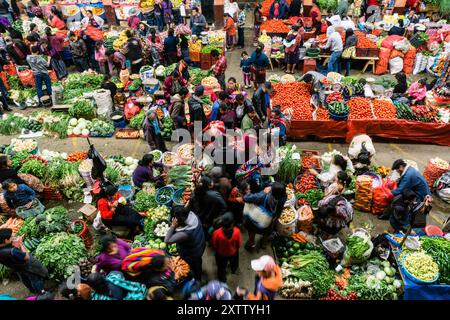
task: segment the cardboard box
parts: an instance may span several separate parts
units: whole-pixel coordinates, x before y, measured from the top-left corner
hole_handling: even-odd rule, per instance
[[[84,218],[88,221],[92,221],[95,219],[97,212],[97,208],[93,206],[90,204],[85,204],[83,207],[78,210],[78,212],[82,213]]]

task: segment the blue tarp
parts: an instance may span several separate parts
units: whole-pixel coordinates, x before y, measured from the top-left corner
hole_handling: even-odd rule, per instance
[[[399,268],[405,281],[404,282],[404,300],[450,300],[450,285],[424,284],[419,284],[414,282],[407,277],[402,268]]]

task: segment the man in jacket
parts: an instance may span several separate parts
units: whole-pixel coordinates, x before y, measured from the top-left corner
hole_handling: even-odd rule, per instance
[[[188,263],[196,280],[201,281],[202,271],[202,256],[206,247],[205,237],[202,226],[198,217],[193,212],[189,212],[186,208],[180,206],[172,208],[172,216],[174,216],[171,227],[169,229],[165,237],[165,243],[170,244],[176,243],[177,247],[177,250],[181,258]]]
[[[409,189],[416,193],[417,199],[418,202],[422,202],[427,197],[431,197],[431,192],[427,183],[425,179],[418,170],[406,164],[406,162],[402,159],[397,159],[394,163],[391,170],[396,170],[400,175],[398,182],[398,187],[392,191],[392,195],[396,196],[402,193],[405,189]]]
[[[207,24],[206,19],[203,14],[200,13],[198,8],[197,7],[193,7],[190,22],[190,30],[191,28],[193,34],[198,36],[203,32],[206,27]]]
[[[202,130],[207,125],[207,121],[203,108],[203,103],[201,99],[201,98],[204,94],[204,87],[201,85],[195,89],[195,91],[194,95],[190,97],[188,104],[189,105],[190,123],[190,129],[193,133],[195,121],[196,122],[201,122],[202,126]]]
[[[253,95],[252,100],[253,105],[258,115],[262,122],[266,121],[267,115],[267,111],[270,105],[270,94],[272,91],[272,86],[270,82],[265,82],[267,83],[262,84],[255,92]]]
[[[177,128],[186,128],[185,105],[186,98],[187,98],[189,94],[189,90],[187,88],[183,87],[182,87],[178,93],[171,97],[171,105],[169,109],[170,115],[175,124]]]
[[[343,49],[343,43],[342,38],[339,32],[342,31],[338,27],[335,31],[335,28],[331,26],[327,28],[327,35],[328,39],[325,45],[319,47],[322,49],[330,49],[331,55],[328,64],[328,72],[339,72],[341,57]]]
[[[14,239],[12,237],[12,230],[8,228],[2,228],[0,231],[0,264],[4,265],[17,273],[20,279],[30,292],[37,294],[41,294],[45,292],[44,287],[44,281],[48,276],[48,271],[41,263],[28,253],[25,248],[22,241],[22,237]]]

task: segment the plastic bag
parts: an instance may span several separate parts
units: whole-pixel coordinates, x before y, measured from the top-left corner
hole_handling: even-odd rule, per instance
[[[100,211],[98,211],[95,219],[94,220],[92,225],[95,230],[98,231],[106,229],[106,227],[103,223],[101,217]]]
[[[337,259],[344,251],[345,247],[341,240],[338,238],[334,238],[322,242],[322,244],[328,256],[332,258]]]
[[[35,199],[33,201],[32,207],[30,208],[23,206],[16,208],[16,215],[25,220],[30,217],[35,217],[45,211],[45,207],[44,206],[39,200]]]
[[[403,69],[403,59],[400,57],[395,57],[397,58],[390,59],[389,62],[389,66],[390,72],[391,74],[395,74],[401,72]]]
[[[351,236],[359,237],[363,239],[369,246],[369,247],[364,253],[361,258],[356,258],[351,256],[347,246],[343,257],[341,264],[344,266],[349,266],[353,264],[358,264],[362,263],[366,261],[370,258],[374,246],[371,240],[370,235],[365,229],[360,228],[355,230],[353,234]]]
[[[393,197],[391,190],[392,190],[396,187],[396,183],[392,181],[388,180],[383,182],[382,186],[373,189],[372,196],[372,214],[377,215],[383,212],[389,205]]]
[[[314,216],[311,207],[306,205],[301,207],[300,207],[297,212],[298,216],[298,220],[297,227],[298,231],[303,231],[307,233],[311,232],[312,228],[312,224]]]
[[[404,40],[397,41],[393,43],[393,45],[395,49],[400,51],[404,53],[405,53],[409,50],[411,46],[408,40],[406,39],[402,39]]]
[[[354,206],[353,204],[354,209],[365,212],[371,212],[372,196],[372,186],[373,178],[366,175],[362,175],[357,178],[356,185],[356,190],[355,201]]]

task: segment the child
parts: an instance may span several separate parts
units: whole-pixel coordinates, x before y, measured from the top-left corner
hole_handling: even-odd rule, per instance
[[[413,83],[409,89],[408,90],[409,100],[410,98],[411,105],[424,105],[425,103],[426,94],[427,90],[427,86],[426,88],[427,83],[426,79],[421,79],[417,82]]]
[[[99,65],[99,69],[100,73],[105,74],[109,74],[109,67],[107,61],[108,61],[108,57],[106,55],[106,50],[103,44],[103,41],[99,41],[95,43],[95,59]]]
[[[239,249],[241,245],[241,235],[240,231],[234,224],[233,214],[230,212],[226,212],[221,219],[221,227],[213,232],[211,240],[211,246],[215,252],[216,262],[218,269],[217,273],[219,281],[226,283],[226,271],[228,263],[230,263],[232,273],[236,273],[239,265]]]
[[[242,51],[241,56],[240,67],[243,73],[244,88],[249,89],[247,88],[251,88],[251,61],[246,51]]]
[[[186,25],[187,22],[186,17],[186,0],[183,0],[180,6],[180,15],[182,20],[182,24]]]

